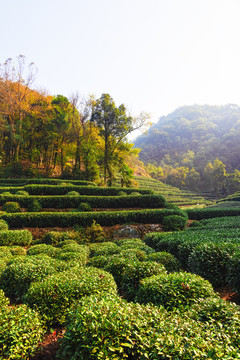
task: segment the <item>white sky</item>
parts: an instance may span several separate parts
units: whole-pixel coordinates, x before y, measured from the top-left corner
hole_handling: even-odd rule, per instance
[[[20,54],[24,54],[29,62],[33,61],[39,69],[36,84],[45,89],[52,95],[61,94],[67,96],[76,91],[82,95],[95,94],[98,98],[103,93],[109,93],[118,106],[123,102],[134,116],[143,111],[150,112],[155,123],[161,115],[166,115],[180,106],[196,104],[210,104],[223,105],[229,103],[240,104],[240,0],[0,0],[0,10],[1,14],[0,27],[1,40],[0,51],[0,63],[10,57],[14,58]]]

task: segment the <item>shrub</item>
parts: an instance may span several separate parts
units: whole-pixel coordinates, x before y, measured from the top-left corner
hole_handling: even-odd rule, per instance
[[[188,261],[188,266],[190,271],[199,275],[210,281],[214,286],[222,286],[226,285],[227,281],[228,265],[230,257],[232,256],[239,246],[231,243],[223,243],[206,243],[198,245],[194,248],[189,256]]]
[[[109,262],[109,256],[101,255],[97,256],[95,256],[93,257],[88,259],[87,262],[87,266],[89,266],[99,268],[104,268]]]
[[[125,249],[120,251],[119,255],[125,258],[142,261],[146,260],[147,255],[146,252],[137,248],[135,249],[129,248],[131,249]]]
[[[83,202],[79,204],[78,209],[80,211],[84,211],[82,212],[87,211],[91,211],[92,208],[90,204],[86,202]]]
[[[122,239],[117,241],[116,243],[119,247],[120,245],[121,252],[122,250],[131,249],[136,249],[144,251],[147,254],[154,253],[155,251],[154,249],[148,246],[140,239],[136,238],[131,238],[133,239]]]
[[[8,306],[9,304],[10,303],[8,297],[7,299],[3,291],[3,290],[0,289],[0,311],[1,313],[1,309],[4,307]]]
[[[1,219],[0,220],[0,231],[3,230],[8,230],[9,227],[8,226],[7,222]]]
[[[28,196],[29,196],[29,193],[26,191],[22,190],[18,190],[15,194],[15,195]]]
[[[153,261],[161,264],[164,265],[164,266],[168,272],[172,272],[179,271],[180,269],[180,264],[177,258],[173,255],[167,252],[163,251],[164,252],[158,252],[152,253],[147,255],[146,260]]]
[[[166,271],[164,266],[160,264],[153,262],[140,262],[136,261],[128,265],[124,270],[122,276],[122,280],[120,285],[120,289],[127,300],[134,300],[140,284],[140,280],[155,275],[163,273],[166,275]]]
[[[55,274],[58,270],[58,261],[49,257],[45,255],[39,255],[31,257],[30,256],[18,259],[13,259],[6,267],[2,273],[0,279],[0,287],[10,299],[18,301],[21,300],[22,296],[26,293],[31,283],[44,279],[48,275]]]
[[[112,274],[117,285],[120,291],[122,292],[121,288],[124,270],[128,267],[130,266],[134,266],[136,259],[130,259],[125,257],[125,258],[120,254],[116,254],[118,255],[113,255],[109,257],[104,267],[104,271],[105,270]],[[99,256],[91,258],[94,260],[95,258],[99,258]]]
[[[100,224],[96,223],[96,222],[94,219],[93,222],[91,226],[86,228],[84,232],[85,237],[87,241],[87,242],[96,243],[103,242],[106,236],[106,235]]]
[[[2,210],[7,212],[8,213],[14,213],[19,212],[21,211],[20,204],[17,202],[6,202],[5,204],[4,202],[4,206],[3,204]]]
[[[86,246],[82,245],[74,244],[63,245],[62,247],[58,253],[57,256],[58,259],[66,261],[72,261],[70,262],[76,261],[79,266],[83,266],[86,265],[89,254],[89,250]]]
[[[73,197],[77,196],[80,196],[79,192],[75,191],[71,191],[69,192],[65,195],[70,196],[75,196]]]
[[[231,257],[228,262],[227,267],[227,281],[230,286],[239,294],[240,294],[240,251],[236,251]]]
[[[10,307],[0,308],[0,358],[3,359],[15,360],[18,359],[27,359],[36,352],[39,344],[42,339],[45,332],[42,321],[39,319],[39,315],[34,311],[30,309],[25,305],[21,305],[17,307]]]
[[[51,245],[56,246],[66,240],[75,240],[78,238],[78,234],[76,232],[72,231],[62,232],[54,231],[50,231],[44,235],[41,239],[41,242],[47,244]]]
[[[32,255],[45,254],[51,257],[55,257],[59,251],[60,250],[56,248],[51,245],[43,244],[38,244],[30,247],[27,251],[27,255]]]
[[[105,255],[109,255],[116,254],[120,252],[120,248],[115,243],[111,242],[104,242],[104,243],[97,244],[99,243],[94,243],[89,245],[90,253],[90,257],[94,256]]]
[[[199,276],[194,274],[181,272],[175,272],[177,273],[163,274],[156,275],[142,280],[137,294],[135,300],[141,303],[152,303],[158,305],[163,305],[166,309],[170,310],[181,307],[190,305],[197,301],[200,298],[217,297],[210,283]]]
[[[27,209],[28,212],[37,212],[41,210],[42,208],[42,206],[40,202],[36,200],[31,200],[33,201],[29,202]]]
[[[33,237],[31,232],[27,230],[5,230],[7,231],[1,230],[0,233],[0,246],[8,246],[12,245],[27,246],[31,243]]]
[[[116,284],[112,276],[112,275],[101,269],[88,267],[86,268],[73,269],[48,277],[40,282],[33,283],[29,289],[25,297],[25,301],[32,307],[36,307],[42,316],[46,319],[48,324],[51,325],[63,324],[66,316],[70,308],[75,301],[86,295],[90,295],[96,293],[102,293],[106,292],[111,293],[116,293]]]
[[[100,360],[107,359],[157,360],[170,359],[180,360],[199,359],[237,359],[239,355],[239,345],[232,346],[230,337],[220,326],[216,329],[209,323],[203,323],[178,313],[168,312],[161,307],[129,303],[116,296],[98,296],[94,295],[85,297],[73,307],[69,315],[64,336],[60,341],[59,359],[65,360],[84,359]],[[236,338],[239,333],[238,328],[234,327]]]
[[[7,249],[9,249],[12,255],[15,256],[20,256],[24,255],[22,256],[26,255],[27,252],[26,249],[21,246],[8,246]]]
[[[164,231],[179,231],[184,229],[186,225],[187,221],[188,220],[184,217],[177,215],[172,215],[164,217],[162,223]]]

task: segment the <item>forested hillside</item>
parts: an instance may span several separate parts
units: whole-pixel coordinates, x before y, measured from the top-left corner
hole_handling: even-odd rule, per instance
[[[194,190],[201,189],[209,189],[217,194],[230,192],[235,188],[239,189],[240,151],[240,144],[239,140],[240,132],[240,106],[229,104],[224,106],[197,105],[180,107],[173,112],[166,116],[161,117],[158,122],[151,127],[146,135],[142,135],[137,138],[135,142],[135,146],[141,148],[140,159],[145,163],[152,176],[158,179],[179,187],[186,187]]]

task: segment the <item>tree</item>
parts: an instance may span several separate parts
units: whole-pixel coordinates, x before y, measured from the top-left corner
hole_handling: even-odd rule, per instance
[[[23,121],[29,110],[29,106],[28,97],[31,92],[30,87],[34,81],[37,71],[37,69],[34,63],[26,64],[25,56],[19,55],[16,61],[14,61],[10,58],[6,60],[3,64],[0,64],[0,112],[6,123],[9,136],[9,154],[8,152],[9,161],[19,161],[19,157],[21,149]]]
[[[96,100],[95,106],[92,114],[91,121],[96,123],[100,130],[100,134],[104,140],[104,153],[103,160],[104,182],[106,185],[108,176],[111,183],[112,177],[112,173],[111,164],[114,159],[114,152],[120,144],[122,144],[124,140],[128,134],[144,125],[149,115],[142,113],[139,117],[135,119],[127,113],[126,107],[122,104],[118,108],[115,103],[109,94],[103,94],[100,98]]]

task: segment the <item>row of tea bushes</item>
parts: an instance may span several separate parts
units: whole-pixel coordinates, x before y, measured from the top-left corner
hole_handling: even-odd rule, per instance
[[[119,192],[124,191],[128,195],[136,191],[135,189],[131,188],[107,187],[108,188],[103,187],[91,186],[80,186],[68,184],[66,186],[44,185],[28,185],[24,186],[24,190],[25,190],[31,195],[65,195],[71,191],[77,191],[80,195],[105,196],[118,196]],[[153,194],[153,190],[143,189],[139,189],[138,193],[142,194]]]
[[[239,359],[239,344],[238,335],[240,328],[240,315],[239,310],[236,306],[229,304],[214,297],[200,300],[188,310],[184,312],[174,311],[167,311],[162,307],[150,305],[141,305],[137,303],[129,303],[114,295],[97,296],[93,295],[82,298],[80,302],[76,303],[69,315],[67,320],[66,331],[63,338],[60,342],[60,349],[57,356],[61,359],[89,359],[93,360],[110,359],[134,359],[149,360],[178,359],[185,360],[194,359],[198,360],[207,359]]]
[[[140,195],[118,196],[80,196],[78,192],[75,196],[60,195],[50,196],[26,196],[19,194],[14,195],[10,195],[0,194],[0,205],[3,205],[7,202],[18,202],[21,207],[29,208],[34,202],[38,202],[42,208],[53,208],[57,209],[72,208],[77,208],[82,203],[88,203],[90,207],[99,208],[129,208],[133,207],[146,208],[163,208],[167,206],[166,200],[163,196],[159,195]]]
[[[65,213],[63,212],[57,213],[59,212],[24,213],[4,214],[0,216],[0,218],[6,221],[11,228],[28,227],[53,227],[57,226],[64,227],[70,227],[74,225],[89,226],[93,223],[94,220],[102,226],[110,226],[118,224],[136,223],[140,223],[144,224],[149,223],[153,224],[156,223],[162,223],[164,217],[172,215],[178,215],[185,220],[185,224],[187,221],[187,217],[186,213],[180,210],[166,209],[154,209],[150,210],[145,210],[114,211],[103,212],[105,211],[93,212],[79,212],[73,213],[69,212]]]
[[[205,230],[193,231],[189,230],[179,233],[150,233],[145,236],[145,241],[147,245],[151,246],[158,251],[166,251],[171,253],[180,261],[181,267],[189,271],[197,274],[207,279],[215,286],[223,286],[227,284],[233,286],[236,291],[240,294],[240,288],[236,286],[240,279],[240,275],[235,272],[234,268],[239,261],[240,264],[240,232],[233,229],[220,230]]]
[[[236,216],[240,216],[240,208],[236,207],[228,208],[216,208],[206,207],[208,208],[200,209],[187,209],[186,211],[189,217],[189,219],[194,220],[199,220],[211,218],[220,217]]]
[[[11,179],[5,178],[7,179],[0,178],[0,186],[5,186],[5,184],[8,184],[12,186],[23,186],[29,184],[42,184],[57,185],[61,185],[62,183],[74,185],[91,185],[95,186],[95,183],[89,181],[81,180],[69,180],[44,178],[20,179]]]

